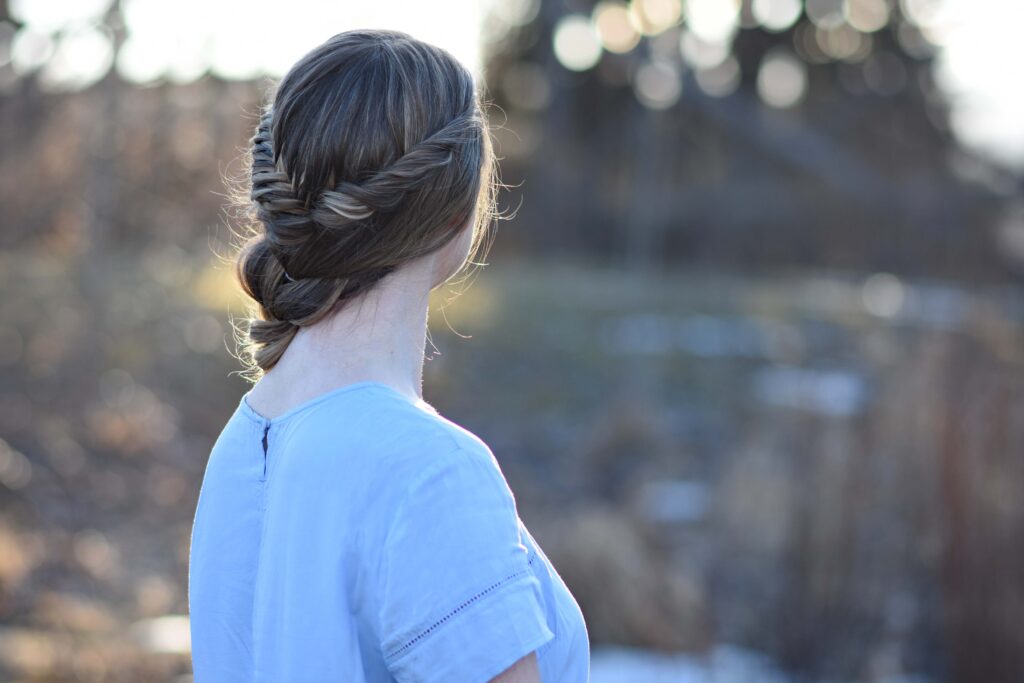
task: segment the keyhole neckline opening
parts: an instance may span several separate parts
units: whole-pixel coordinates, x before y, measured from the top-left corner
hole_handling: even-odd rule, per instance
[[[242,396],[240,403],[240,407],[243,413],[261,425],[265,432],[274,426],[286,421],[299,414],[321,403],[337,396],[361,389],[379,389],[401,398],[406,402],[413,403],[407,396],[391,386],[375,380],[366,380],[332,389],[299,404],[274,417],[266,417],[254,409],[249,401],[251,389]]]

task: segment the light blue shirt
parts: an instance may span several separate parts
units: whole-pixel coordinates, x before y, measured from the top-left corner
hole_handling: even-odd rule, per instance
[[[478,436],[385,384],[367,381],[332,390],[269,421],[253,410],[244,395],[213,447],[202,483],[191,536],[188,593],[195,683],[355,683],[364,682],[485,683],[535,649],[543,683],[583,683],[589,680],[590,647],[584,617],[568,588],[519,518],[515,499],[491,449]]]

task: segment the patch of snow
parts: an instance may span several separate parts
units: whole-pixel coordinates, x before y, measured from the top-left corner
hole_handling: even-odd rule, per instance
[[[665,654],[635,648],[613,647],[594,648],[591,658],[591,683],[789,683],[789,679],[775,667],[767,656],[737,647],[723,644],[714,647],[707,655],[683,654]]]

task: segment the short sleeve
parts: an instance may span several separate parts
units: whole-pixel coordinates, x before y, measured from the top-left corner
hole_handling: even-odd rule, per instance
[[[490,449],[480,452],[459,446],[455,451],[435,458],[403,493],[381,548],[379,580],[379,629],[384,659],[391,674],[401,683],[433,683],[438,682],[485,683],[554,637],[545,618],[542,588],[529,563],[533,561],[521,539],[514,497]]]

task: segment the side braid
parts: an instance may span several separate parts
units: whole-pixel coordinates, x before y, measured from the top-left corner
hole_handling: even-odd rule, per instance
[[[344,206],[361,208],[367,212],[394,210],[407,193],[417,190],[429,180],[435,171],[452,163],[455,151],[462,145],[477,143],[479,137],[472,133],[478,129],[473,124],[479,122],[479,114],[472,109],[453,119],[429,137],[415,144],[402,156],[386,168],[379,171],[361,184],[342,182],[333,189],[322,191],[317,202],[331,211],[335,203]]]
[[[278,247],[304,243],[309,237],[310,219],[308,208],[296,195],[289,177],[276,163],[272,132],[273,108],[269,105],[262,115],[252,141],[251,186],[250,198],[255,202],[258,217],[267,227],[269,237]]]
[[[266,107],[252,140],[252,189],[249,197],[257,204],[257,215],[266,226],[272,249],[282,262],[288,262],[287,250],[312,242],[324,231],[333,232],[332,239],[345,239],[353,234],[358,225],[378,212],[394,211],[408,194],[419,189],[433,178],[436,171],[451,164],[460,146],[479,144],[479,136],[473,133],[483,125],[479,111],[472,109],[458,116],[427,138],[417,143],[398,159],[361,183],[342,181],[332,188],[323,190],[310,202],[299,198],[287,172],[280,169],[275,157],[272,133],[273,125],[273,108]],[[363,261],[365,269],[388,267],[397,255],[388,254],[386,259]],[[336,271],[329,274],[297,274],[288,269],[287,276],[296,279],[315,277],[339,277]]]

